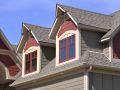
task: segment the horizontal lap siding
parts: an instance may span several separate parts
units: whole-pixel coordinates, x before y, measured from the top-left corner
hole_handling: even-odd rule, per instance
[[[90,81],[89,79],[90,83],[89,81],[90,85],[90,90],[120,90],[120,76],[110,75],[98,73],[90,73]]]
[[[14,76],[19,73],[20,69],[19,68],[16,64],[17,63],[13,62],[12,58],[10,56],[6,55],[4,55],[0,54],[0,62],[1,62],[5,65],[9,72],[10,76]]]
[[[84,90],[84,77],[83,73],[80,73],[78,74],[67,76],[63,78],[58,79],[50,82],[48,82],[44,84],[35,86],[36,87],[32,86],[34,87],[30,87],[26,89],[23,90]]]
[[[52,60],[55,58],[55,48],[54,47],[42,46],[41,45],[42,50],[42,54],[41,65],[42,68],[46,65]]]
[[[81,30],[81,45],[82,55],[85,51],[89,50],[97,52],[102,52],[102,48],[103,48],[102,44],[99,42],[101,38],[103,35],[103,33],[91,31],[85,30]]]
[[[33,37],[29,36],[29,38],[26,43],[24,48],[24,52],[29,48],[33,46],[38,46],[38,43],[37,42]]]
[[[103,42],[103,52],[105,55],[105,56],[109,57],[109,42],[105,42],[104,44]]]
[[[77,30],[77,27],[76,26],[71,19],[67,19],[67,20],[63,22],[58,33],[58,37],[59,37],[64,33],[67,31],[72,30]]]

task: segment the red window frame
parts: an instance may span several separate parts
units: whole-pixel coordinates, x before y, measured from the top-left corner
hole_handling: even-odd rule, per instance
[[[37,69],[37,51],[33,51],[35,52],[32,52],[28,54],[25,55],[25,66],[24,71],[25,69],[25,74],[26,74],[36,71]],[[26,67],[27,62],[27,58],[29,58],[28,62],[29,60],[30,64],[29,68],[30,66],[29,70],[31,71],[27,72],[27,65]],[[34,70],[33,67],[33,61],[36,60],[36,68]],[[34,53],[34,57],[33,55]]]
[[[62,47],[60,46],[62,41],[61,39],[59,42],[59,63],[61,63],[67,61],[68,61],[75,58],[76,47],[75,44],[75,35],[76,34],[72,35],[62,40],[66,40],[65,41],[66,43],[65,47]],[[71,46],[69,45],[74,45],[74,51],[75,49],[74,54],[74,56],[69,58],[68,53],[69,53],[69,49],[67,49]],[[66,52],[65,53],[66,55],[65,60],[61,60],[60,57],[61,49],[64,48],[65,48]],[[69,44],[68,41],[69,38],[74,38],[74,42],[73,40],[74,43]]]

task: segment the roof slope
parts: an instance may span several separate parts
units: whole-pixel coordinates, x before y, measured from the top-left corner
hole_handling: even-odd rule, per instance
[[[93,12],[89,11],[76,8],[68,6],[66,6],[58,4],[58,6],[59,6],[64,10],[70,13],[70,14],[79,25],[79,23],[82,24],[88,25],[101,28],[106,29],[110,29],[111,27],[111,15],[106,15]]]
[[[55,40],[49,39],[48,40],[48,36],[50,32],[50,28],[43,27],[39,26],[26,23],[23,23],[28,29],[32,31],[38,41],[42,42],[51,43],[55,43]]]
[[[78,24],[78,25],[81,24],[95,27],[103,29],[103,31],[107,32],[101,39],[101,41],[104,41],[106,38],[106,41],[110,39],[113,33],[117,31],[118,29],[119,31],[120,25],[120,11],[115,12],[109,15],[102,14],[98,13],[85,10],[84,10],[77,8],[72,7],[58,4],[57,6],[62,8],[64,10],[68,12]]]
[[[84,66],[86,65],[89,66],[87,65],[92,66],[90,65],[94,66],[103,67],[110,69],[112,68],[113,69],[120,69],[120,62],[110,62],[106,56],[104,54],[100,53],[93,52],[89,51],[86,51],[83,56],[82,56],[80,60],[77,60],[73,62],[66,64],[56,67],[55,64],[55,59],[54,59],[44,67],[40,73],[24,78],[20,77],[14,82],[11,84],[13,86],[27,82],[34,80],[42,79],[43,78],[47,76],[62,72],[68,70],[70,70],[74,68]]]

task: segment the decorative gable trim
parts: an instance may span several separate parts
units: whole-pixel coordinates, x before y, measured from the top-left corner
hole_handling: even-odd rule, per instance
[[[56,22],[57,24],[59,19],[58,18],[60,17],[57,17],[58,15],[58,11],[59,9],[63,12],[65,13],[66,11],[67,16],[72,20],[77,27],[78,27],[78,25],[76,21],[74,19],[70,14],[70,13],[61,8],[58,4],[57,6],[56,13],[57,16],[56,15],[56,20],[55,21],[49,34],[49,38],[53,39],[55,36],[57,32],[58,31],[54,31],[59,29],[54,29],[56,26]]]
[[[75,24],[73,23],[71,19],[67,19],[67,21],[66,19],[62,25],[61,25],[59,30],[58,31],[57,36],[59,37],[65,32],[69,30],[77,30],[77,28]]]
[[[11,45],[7,38],[5,36],[1,29],[0,30],[0,34],[2,38],[3,38],[7,45],[10,50],[14,50],[13,49]]]
[[[29,31],[35,39],[38,44],[39,42],[32,31],[23,23],[22,32],[23,34],[18,45],[16,53],[17,52],[19,52],[19,49],[22,47],[19,45],[23,44],[24,47],[26,41],[23,40],[26,38],[28,37],[26,35],[24,30],[23,29],[24,26],[28,32]],[[26,36],[26,37],[25,37],[25,36]]]
[[[38,46],[38,44],[34,38],[33,36],[33,39],[30,35],[24,47],[24,52],[32,46]]]

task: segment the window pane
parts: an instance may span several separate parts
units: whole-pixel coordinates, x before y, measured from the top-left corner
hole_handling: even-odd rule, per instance
[[[75,35],[71,36],[68,38],[68,59],[71,59],[75,57]]]
[[[64,62],[66,59],[66,39],[62,39],[64,40],[60,40],[60,62]]]
[[[37,51],[36,51],[32,53],[32,71],[38,70],[37,69]]]
[[[27,55],[26,56],[26,71],[25,69],[26,73],[28,73],[30,72],[30,54],[29,54]]]
[[[68,51],[69,49],[68,55],[68,59],[71,59],[75,57],[75,48],[74,44],[73,44],[69,46]]]
[[[60,53],[60,62],[64,62],[66,59],[66,48],[61,48]]]

